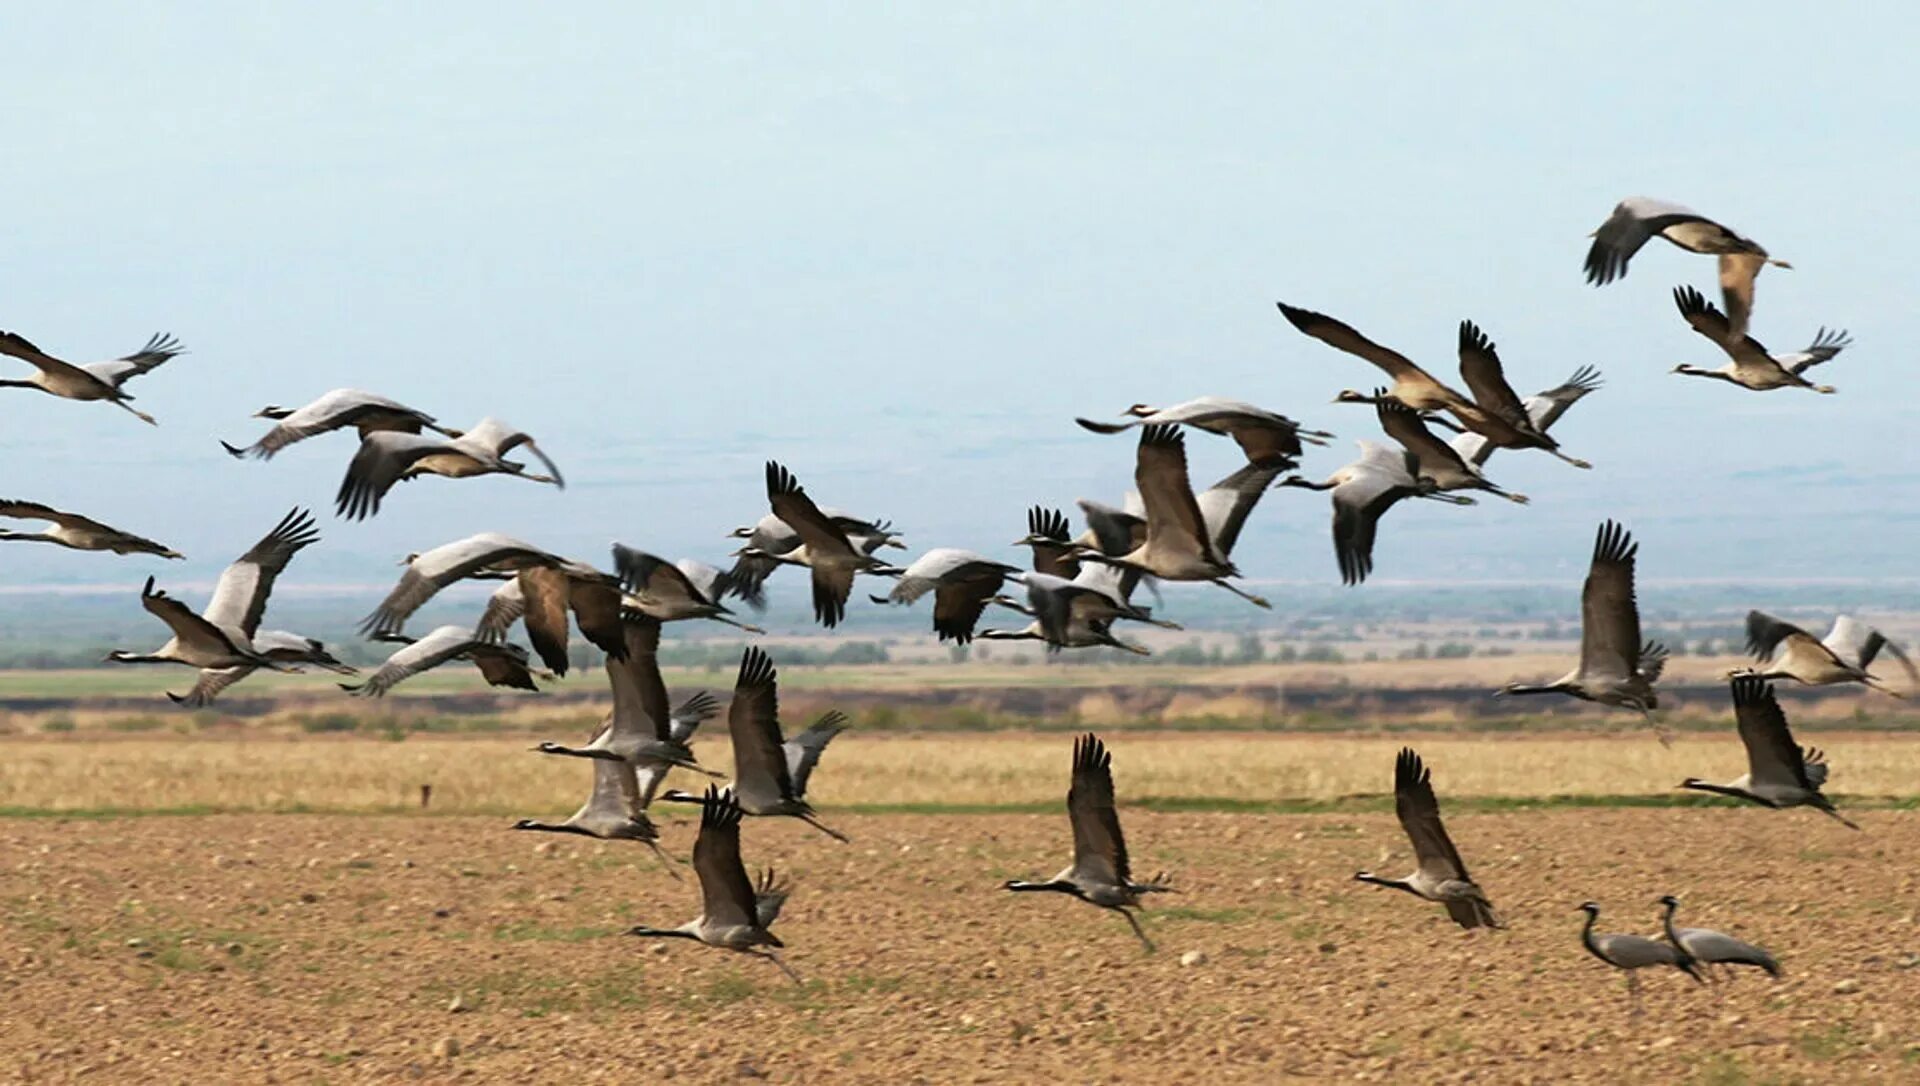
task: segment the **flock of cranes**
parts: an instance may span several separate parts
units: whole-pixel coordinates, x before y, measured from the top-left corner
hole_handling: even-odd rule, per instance
[[[1390,383],[1337,394],[1336,402],[1370,405],[1386,443],[1360,440],[1360,457],[1317,482],[1295,473],[1302,457],[1334,436],[1250,403],[1208,396],[1165,407],[1134,403],[1118,421],[1075,420],[1093,434],[1137,433],[1132,491],[1119,507],[1082,499],[1086,530],[1076,537],[1062,511],[1035,505],[1026,518],[1030,569],[961,548],[937,547],[898,567],[883,556],[906,545],[889,522],[819,505],[785,464],[765,463],[766,515],[728,534],[740,543],[727,570],[692,559],[673,561],[615,543],[607,571],[500,533],[484,532],[406,556],[399,580],[360,625],[365,637],[399,646],[371,676],[341,686],[355,696],[381,697],[414,675],[457,662],[472,663],[492,686],[531,690],[568,673],[573,630],[603,654],[612,708],[584,746],[541,742],[538,753],[590,761],[592,788],[582,807],[560,823],[520,820],[514,829],[644,842],[679,879],[647,812],[656,800],[702,808],[691,860],[701,888],[702,915],[677,929],[634,927],[634,936],[684,939],[768,959],[797,980],[771,930],[791,887],[770,869],[752,880],[741,855],[742,817],[792,817],[843,843],[807,801],[807,782],[845,718],[829,712],[790,740],[783,735],[774,662],[760,647],[746,647],[726,714],[734,777],[699,793],[662,787],[673,770],[721,777],[697,761],[690,740],[720,704],[704,691],[672,705],[657,660],[665,623],[704,619],[760,634],[727,601],[764,611],[766,581],[785,565],[806,569],[817,623],[837,627],[862,575],[892,581],[873,602],[908,607],[931,594],[933,631],[940,641],[1036,640],[1052,651],[1100,646],[1147,653],[1113,631],[1123,621],[1179,628],[1131,598],[1144,582],[1209,583],[1265,609],[1270,603],[1242,586],[1234,547],[1261,497],[1282,487],[1330,492],[1335,565],[1348,586],[1367,580],[1382,518],[1408,497],[1472,506],[1477,492],[1528,504],[1485,473],[1494,450],[1534,450],[1587,470],[1550,432],[1570,408],[1602,385],[1592,366],[1526,399],[1513,389],[1494,340],[1472,320],[1459,322],[1456,351],[1463,392],[1334,317],[1281,302],[1280,313],[1298,331],[1377,367]],[[397,483],[429,475],[458,479],[497,474],[564,487],[564,476],[532,436],[490,416],[460,431],[415,408],[361,390],[336,389],[297,409],[269,405],[255,414],[275,425],[247,446],[220,443],[234,458],[267,461],[306,439],[348,430],[359,438],[334,500],[341,519],[377,516]],[[1747,621],[1756,665],[1730,675],[1733,706],[1749,772],[1723,785],[1689,777],[1681,786],[1776,808],[1810,806],[1856,829],[1821,791],[1829,772],[1823,755],[1795,743],[1771,682],[1859,683],[1896,693],[1868,669],[1884,652],[1920,680],[1907,656],[1877,631],[1843,615],[1825,640],[1758,610]],[[1804,351],[1775,356],[1750,335],[1756,275],[1775,260],[1755,241],[1678,205],[1637,197],[1622,202],[1594,234],[1585,272],[1595,286],[1617,280],[1651,237],[1717,258],[1724,313],[1690,285],[1673,292],[1684,321],[1732,360],[1721,369],[1675,368],[1759,391],[1790,387],[1835,391],[1804,376],[1851,344],[1847,333],[1822,328]],[[201,611],[145,580],[140,602],[171,634],[154,652],[113,651],[110,662],[183,664],[199,674],[179,703],[203,707],[258,670],[355,672],[310,636],[261,627],[274,584],[295,556],[320,538],[310,511],[296,508],[227,568]],[[1553,683],[1504,685],[1497,695],[1561,694],[1654,717],[1666,648],[1642,638],[1635,594],[1636,542],[1611,519],[1599,527],[1582,596],[1581,656],[1572,671]],[[1165,875],[1135,882],[1116,808],[1110,751],[1091,733],[1074,741],[1068,799],[1074,862],[1048,882],[1007,881],[1008,892],[1059,892],[1122,915],[1149,950],[1153,948],[1133,913],[1149,895],[1174,891]],[[1359,871],[1354,878],[1438,903],[1464,929],[1504,926],[1445,831],[1429,768],[1407,748],[1395,758],[1395,806],[1417,864],[1403,879]],[[128,357],[78,366],[53,357],[15,333],[0,333],[0,352],[34,368],[32,378],[0,382],[71,400],[109,402],[142,418],[125,386],[183,353],[178,340],[162,334]],[[1699,979],[1712,963],[1779,967],[1765,951],[1714,931],[1673,928],[1675,899],[1663,897],[1665,940],[1593,932],[1600,906],[1588,901],[1582,945],[1607,964],[1632,971],[1665,964]],[[0,500],[0,518],[46,522],[44,532],[0,531],[0,539],[178,560],[166,545],[39,502]],[[404,632],[409,618],[444,588],[471,579],[498,583],[473,623],[442,625],[417,638]],[[1186,430],[1231,438],[1246,463],[1203,490],[1190,482]],[[1016,630],[980,625],[991,607],[1027,617]],[[541,473],[508,456],[519,450],[538,460]],[[522,624],[530,650],[507,639]]]

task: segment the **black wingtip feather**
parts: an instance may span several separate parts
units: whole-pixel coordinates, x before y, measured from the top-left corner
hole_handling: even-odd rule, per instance
[[[1459,325],[1459,351],[1475,351],[1490,355],[1496,353],[1496,345],[1472,320],[1462,320]]]
[[[1276,302],[1277,306],[1284,317],[1298,330],[1302,332],[1310,332],[1310,327],[1315,323],[1325,319],[1322,315],[1313,311],[1291,306],[1283,302]]]
[[[1776,636],[1774,630],[1784,625],[1777,619],[1762,611],[1756,609],[1750,611],[1746,621],[1746,646],[1749,653],[1757,659],[1765,659],[1785,635],[1784,629]]]
[[[787,468],[775,461],[769,460],[766,465],[766,480],[769,499],[782,495],[802,493],[803,489],[798,483],[797,479]]]
[[[1027,523],[1030,535],[1063,542],[1068,539],[1069,527],[1067,519],[1061,511],[1036,505],[1029,510]]]
[[[1142,428],[1140,443],[1142,447],[1184,447],[1184,434],[1179,426],[1168,424],[1154,424]]]
[[[1595,367],[1589,364],[1581,366],[1565,383],[1566,387],[1580,390],[1583,393],[1594,391],[1603,386],[1604,382],[1601,377],[1601,372]]]
[[[1762,706],[1775,701],[1770,682],[1756,675],[1741,675],[1733,678],[1730,684],[1733,700],[1736,707]]]
[[[1597,239],[1590,248],[1584,262],[1587,283],[1598,286],[1610,283],[1625,273],[1627,260],[1616,255],[1612,247]]]
[[[1624,526],[1610,519],[1603,522],[1597,533],[1593,559],[1598,562],[1631,563],[1637,556],[1637,544]]]
[[[776,679],[777,672],[768,654],[757,646],[749,646],[744,650],[736,685],[740,688],[772,684]]]
[[[1372,566],[1371,554],[1354,547],[1336,541],[1336,557],[1344,585],[1356,586],[1364,582],[1370,574]]]
[[[309,509],[295,507],[282,520],[269,535],[269,539],[274,539],[296,550],[303,548],[319,540],[320,536]]]
[[[720,700],[706,691],[700,691],[694,695],[689,695],[673,713],[680,718],[698,718],[706,721],[720,711]]]
[[[731,790],[725,790],[716,785],[709,785],[701,801],[702,805],[701,828],[703,832],[709,829],[720,831],[736,828],[740,824],[742,812]]]
[[[1081,771],[1110,769],[1111,757],[1102,740],[1095,733],[1089,732],[1075,739],[1073,757],[1073,767],[1076,773]]]
[[[1419,415],[1415,411],[1399,401],[1391,398],[1387,395],[1388,389],[1384,387],[1376,387],[1373,391],[1377,416],[1383,420],[1390,416]]]
[[[1686,317],[1712,312],[1713,308],[1700,291],[1689,285],[1674,287],[1673,296],[1680,312]]]
[[[831,586],[817,578],[813,582],[813,603],[816,620],[826,629],[834,629],[845,617],[845,600],[838,598]]]
[[[1430,770],[1426,767],[1418,754],[1411,747],[1403,747],[1396,756],[1395,771],[1395,786],[1396,792],[1408,790],[1430,784]]]

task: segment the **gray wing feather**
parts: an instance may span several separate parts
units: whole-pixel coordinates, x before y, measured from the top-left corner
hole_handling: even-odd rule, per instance
[[[809,779],[827,745],[850,725],[844,714],[836,710],[824,714],[806,729],[782,745],[793,790],[797,796],[804,797],[807,793]]]

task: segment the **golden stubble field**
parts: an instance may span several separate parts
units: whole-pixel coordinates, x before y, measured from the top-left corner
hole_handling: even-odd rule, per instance
[[[535,739],[415,735],[397,743],[370,738],[283,734],[242,738],[0,738],[0,810],[215,810],[382,812],[414,809],[421,785],[432,785],[432,812],[537,815],[569,812],[582,801],[591,773],[581,761],[531,753]],[[1114,749],[1123,799],[1203,800],[1261,805],[1331,801],[1389,791],[1393,754],[1410,743],[1433,765],[1441,794],[1466,797],[1669,796],[1685,776],[1727,780],[1745,771],[1743,749],[1730,729],[1718,734],[1682,733],[1668,749],[1645,731],[1598,735],[1404,736],[1316,736],[1267,733],[1114,731],[1105,733]],[[809,789],[813,799],[828,810],[1029,806],[1060,801],[1072,738],[1067,734],[965,733],[876,735],[853,730],[835,739]],[[1808,738],[1828,752],[1833,768],[1830,792],[1870,803],[1914,796],[1920,776],[1920,739],[1901,734],[1825,732]],[[711,724],[693,744],[699,759],[722,774],[732,769],[724,729]]]

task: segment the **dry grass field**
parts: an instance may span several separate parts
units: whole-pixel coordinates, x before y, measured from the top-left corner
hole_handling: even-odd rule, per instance
[[[16,739],[0,742],[0,810],[394,812],[416,808],[420,785],[431,785],[433,813],[542,815],[573,810],[586,789],[591,770],[578,761],[533,754],[532,739],[415,735],[397,743],[363,737]],[[1444,793],[1463,799],[1681,797],[1673,788],[1686,776],[1728,780],[1744,771],[1744,755],[1735,736],[1684,734],[1668,749],[1643,732],[1607,736],[1451,737],[1320,737],[1210,731],[1114,733],[1128,800],[1217,807],[1287,808],[1382,795],[1390,790],[1392,755],[1404,743],[1413,743],[1434,768]],[[852,731],[835,740],[810,788],[823,809],[941,811],[1027,809],[1060,801],[1070,742],[1067,736],[998,733],[871,736]],[[1876,805],[1912,799],[1920,789],[1920,737],[1829,732],[1818,738],[1834,764],[1832,793]],[[695,742],[696,754],[718,772],[731,769],[724,739],[710,735]]]

